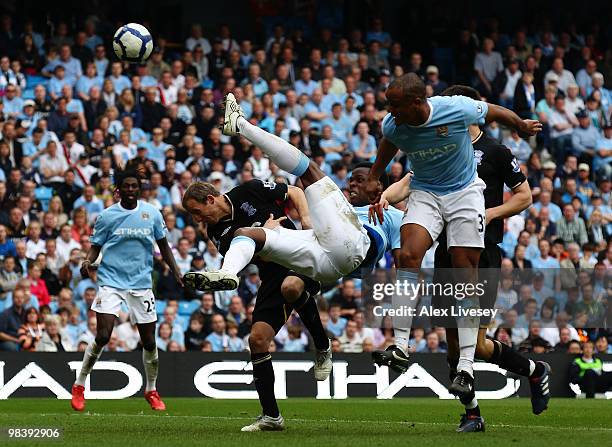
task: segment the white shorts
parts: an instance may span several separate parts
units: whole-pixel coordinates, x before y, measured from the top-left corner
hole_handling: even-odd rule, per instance
[[[130,321],[137,324],[151,323],[157,321],[157,316],[154,295],[152,289],[132,290],[122,290],[107,286],[100,286],[98,291],[97,296],[92,304],[91,309],[98,313],[112,314],[118,317],[122,303],[126,303],[129,310]]]
[[[446,225],[447,241],[447,249],[454,246],[463,247],[484,247],[484,238],[486,222],[484,195],[485,184],[478,176],[472,184],[463,190],[443,196],[439,196],[429,192],[417,190],[411,192],[408,201],[407,210],[402,221],[402,225],[410,223],[420,225],[428,231],[433,241],[436,241]]]
[[[328,176],[306,188],[305,193],[308,203],[313,230],[290,230],[280,227],[273,230],[264,228],[266,235],[266,241],[263,248],[258,254],[262,259],[277,263],[322,283],[330,283],[354,271],[365,260],[370,244],[370,238],[353,209],[340,190]]]

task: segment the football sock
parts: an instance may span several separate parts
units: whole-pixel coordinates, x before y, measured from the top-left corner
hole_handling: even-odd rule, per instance
[[[474,397],[471,402],[465,405],[466,413],[467,417],[479,417],[480,415],[480,410],[477,399]]]
[[[251,262],[255,252],[256,245],[254,240],[245,236],[235,236],[232,240],[223,260],[222,269],[223,270],[233,273],[237,275],[241,271]]]
[[[90,373],[94,365],[99,358],[102,352],[103,347],[99,347],[94,340],[93,342],[88,345],[85,351],[84,357],[79,375],[75,383],[80,386],[84,386],[87,377]]]
[[[253,374],[255,386],[258,394],[263,414],[275,418],[279,416],[279,411],[275,397],[274,390],[274,372],[271,359],[271,355],[268,351],[264,353],[251,353],[251,361],[253,365]]]
[[[489,361],[515,374],[526,377],[539,372],[538,376],[543,373],[543,366],[538,364],[542,369],[536,372],[536,364],[531,360],[516,352],[509,346],[496,340],[493,340],[494,346],[493,353]]]
[[[418,282],[418,273],[413,271],[409,271],[402,269],[397,269],[396,279],[400,286],[400,290],[405,290],[409,293],[405,295],[400,295],[394,294],[392,298],[392,307],[397,310],[405,306],[406,312],[410,309],[416,309],[418,298],[418,294],[413,296],[412,291],[417,290]],[[412,316],[408,315],[404,316],[392,316],[395,339],[395,345],[401,349],[406,355],[408,352],[410,333],[412,322]]]
[[[473,365],[476,347],[478,332],[478,327],[474,328],[467,327],[458,327],[458,335],[460,351],[459,360],[457,366],[457,371],[465,371],[473,377]]]
[[[153,351],[148,351],[144,348],[142,354],[144,368],[145,370],[146,382],[145,393],[156,389],[156,380],[158,375],[158,371],[159,363],[157,346]]]
[[[329,347],[329,339],[321,322],[318,309],[316,304],[316,300],[306,291],[304,292],[298,301],[294,303],[294,307],[303,323],[313,339],[314,344],[317,350],[327,350]],[[303,301],[301,300],[307,298]]]
[[[309,158],[298,149],[281,138],[262,129],[252,124],[245,119],[241,117],[237,121],[237,125],[240,132],[243,136],[257,146],[260,147],[262,151],[268,155],[272,162],[276,164],[279,168],[299,177],[303,175],[309,167]]]

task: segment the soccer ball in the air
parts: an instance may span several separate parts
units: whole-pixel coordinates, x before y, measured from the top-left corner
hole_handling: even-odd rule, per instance
[[[134,23],[130,23],[119,28],[116,32],[113,38],[113,48],[115,53],[120,60],[136,63],[145,62],[150,55],[153,49],[153,40],[151,35],[145,27],[139,24]]]

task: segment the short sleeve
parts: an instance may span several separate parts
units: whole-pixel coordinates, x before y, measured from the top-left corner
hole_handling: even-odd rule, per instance
[[[154,239],[157,241],[167,237],[168,230],[164,219],[159,210],[155,210],[154,232]]]
[[[247,191],[263,201],[274,201],[279,200],[284,201],[287,199],[288,187],[286,184],[259,180],[255,179],[244,184]]]
[[[389,219],[390,226],[388,235],[389,239],[390,249],[392,250],[401,248],[400,228],[403,216],[402,212],[394,208],[390,208],[393,212],[389,212],[390,221]]]
[[[477,124],[484,124],[485,119],[488,112],[488,104],[483,101],[477,101],[464,96],[457,96],[452,99],[456,100],[460,109],[463,114],[466,125]]]
[[[91,243],[97,246],[102,247],[107,240],[109,231],[108,226],[108,218],[105,213],[101,213],[97,218],[94,227],[91,238]]]
[[[512,189],[526,181],[526,178],[520,168],[520,164],[508,148],[504,147],[500,147],[498,154],[498,160],[499,166],[496,168],[502,171],[505,185]]]
[[[389,112],[383,119],[382,124],[382,130],[383,136],[387,139],[393,142],[393,138],[396,127],[395,125],[395,121],[393,117]]]

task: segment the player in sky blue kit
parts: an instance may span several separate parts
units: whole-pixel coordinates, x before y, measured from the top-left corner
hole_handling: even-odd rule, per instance
[[[92,245],[81,268],[82,277],[87,278],[91,270],[95,268],[93,264],[102,251],[102,260],[97,270],[98,294],[91,308],[96,312],[97,324],[96,339],[87,346],[79,375],[72,389],[72,408],[82,412],[85,407],[84,395],[86,379],[110,338],[122,304],[126,303],[129,310],[130,321],[137,325],[143,348],[143,360],[146,377],[145,397],[153,410],[165,410],[165,405],[156,390],[156,381],[158,373],[158,356],[155,338],[157,315],[152,287],[153,251],[156,242],[164,260],[181,286],[182,278],[166,238],[167,229],[162,216],[156,208],[149,204],[138,200],[140,189],[140,179],[136,173],[127,172],[116,182],[121,200],[103,211],[97,218],[91,240]]]
[[[244,119],[239,106],[231,93],[226,96],[226,117],[224,131],[227,135],[240,134],[261,148],[280,168],[299,176],[304,188],[305,203],[296,203],[298,210],[309,212],[310,216],[306,220],[311,223],[313,229],[289,230],[282,227],[279,220],[269,220],[260,228],[240,228],[234,234],[235,238],[226,254],[221,270],[208,272],[188,272],[185,277],[191,284],[202,290],[232,290],[238,286],[238,273],[249,264],[256,254],[262,259],[276,263],[322,283],[331,283],[344,276],[359,276],[362,268],[373,268],[388,249],[399,249],[398,231],[402,213],[396,210],[389,212],[389,226],[379,227],[368,224],[367,196],[364,191],[357,193],[356,179],[360,179],[360,184],[364,186],[367,179],[365,170],[353,178],[353,190],[351,194],[362,209],[354,209],[331,179],[300,151],[285,141],[253,125]],[[197,219],[205,220],[206,205],[190,202],[188,189],[183,199],[184,207]],[[377,180],[377,190],[382,191],[382,182]]]
[[[427,98],[423,81],[414,72],[393,80],[386,92],[389,114],[383,119],[383,136],[375,162],[370,172],[368,190],[372,204],[377,202],[380,196],[377,185],[381,175],[399,149],[407,155],[413,174],[407,212],[404,217],[401,229],[401,249],[398,266],[398,281],[417,284],[418,272],[425,254],[446,226],[447,243],[453,266],[462,276],[461,281],[476,282],[480,253],[484,245],[484,232],[486,224],[484,196],[484,182],[478,178],[472,144],[468,128],[470,124],[495,121],[516,129],[523,135],[535,135],[542,127],[538,121],[521,119],[514,113],[502,107],[460,96]],[[476,318],[465,318],[459,324],[458,333],[460,354],[456,377],[448,390],[459,396],[470,394],[473,387],[473,365],[479,322]],[[395,343],[385,351],[377,351],[374,355],[376,363],[389,366],[399,371],[405,371],[408,366],[408,342],[410,335],[411,317],[394,318]],[[479,304],[472,296],[457,303],[465,307],[475,307]],[[406,297],[406,305],[416,305],[416,297]]]

